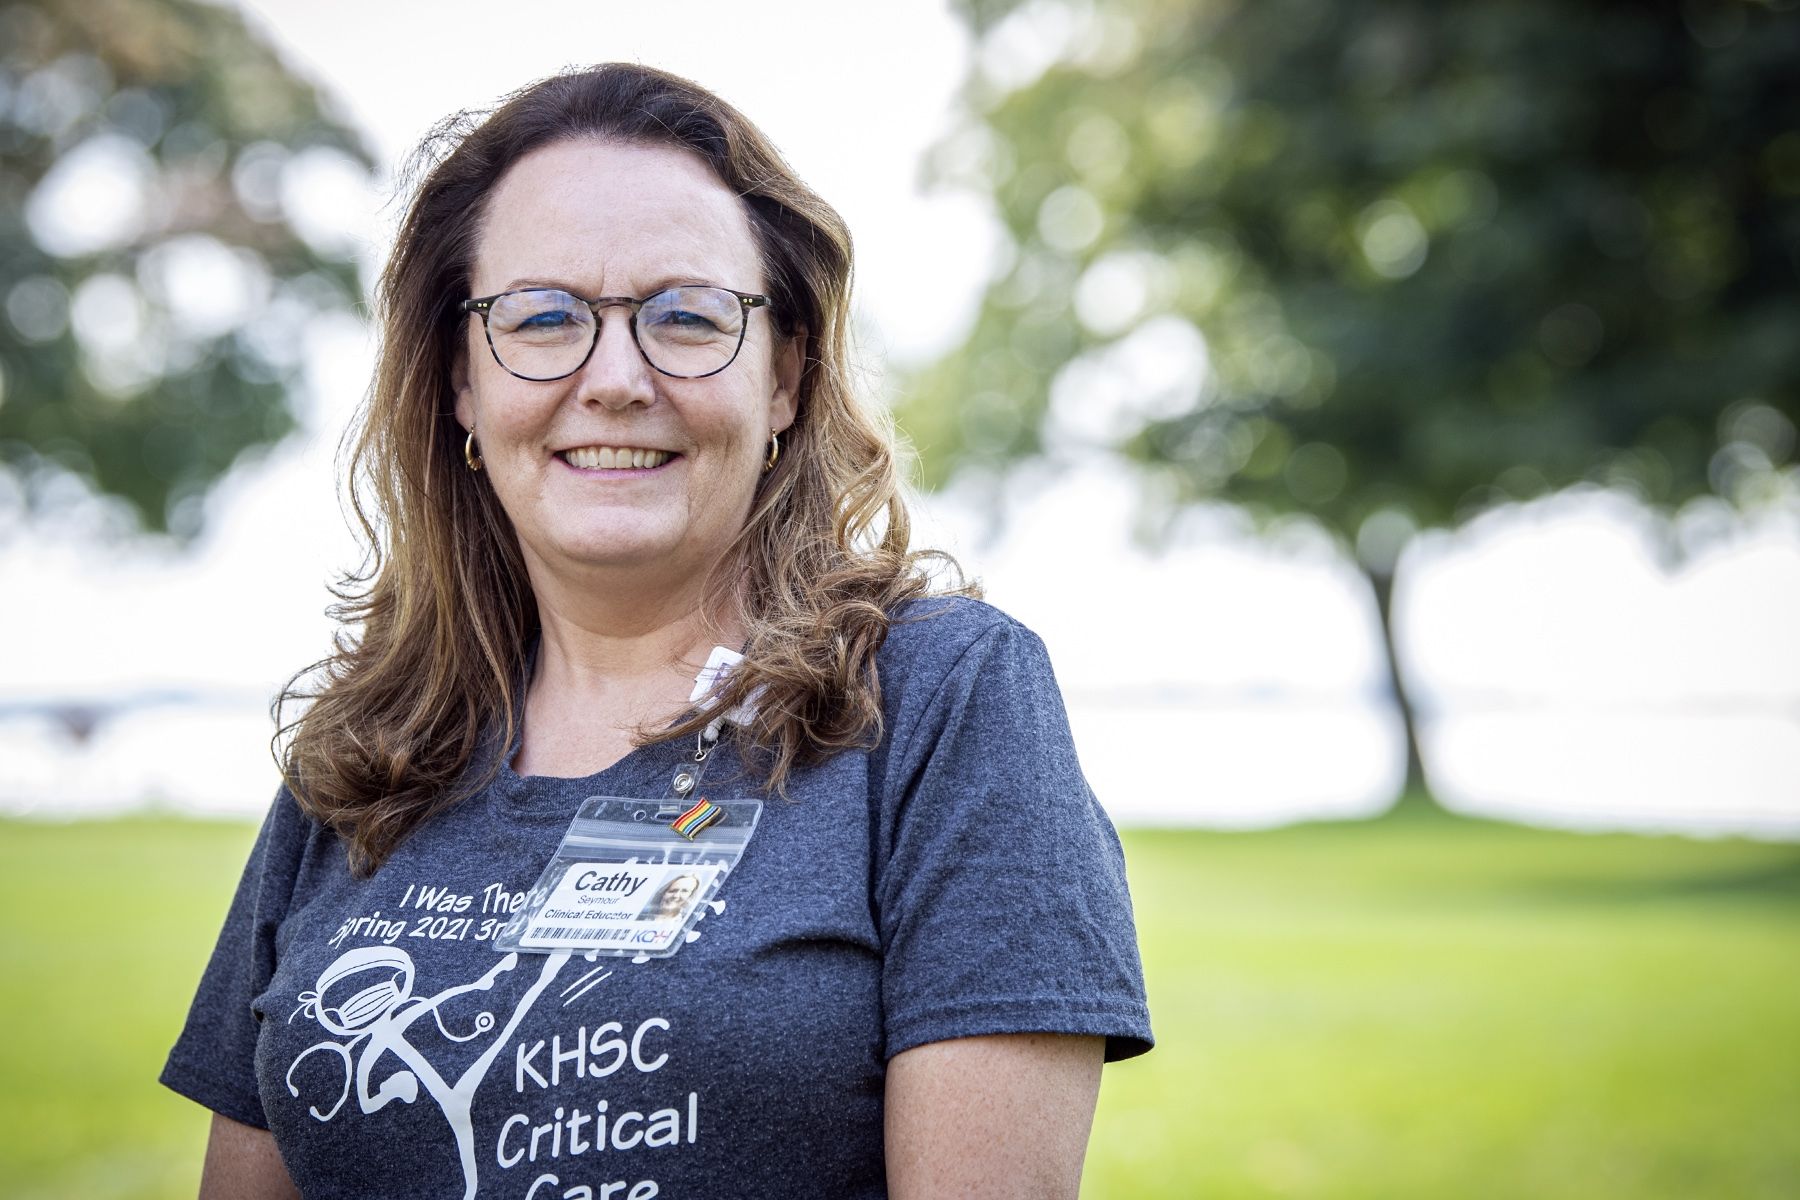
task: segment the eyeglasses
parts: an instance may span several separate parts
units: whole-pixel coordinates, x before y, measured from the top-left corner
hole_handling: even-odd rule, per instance
[[[525,288],[461,302],[462,311],[481,314],[491,351],[501,367],[519,378],[536,381],[564,379],[583,368],[598,341],[600,309],[619,305],[629,308],[632,335],[646,361],[657,371],[673,378],[701,378],[721,372],[734,361],[744,341],[750,309],[768,306],[769,298],[706,285],[683,285],[662,290],[646,298],[606,297],[587,300],[557,288]]]

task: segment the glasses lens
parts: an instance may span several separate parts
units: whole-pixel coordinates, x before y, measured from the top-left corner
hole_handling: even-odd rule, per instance
[[[645,301],[637,317],[638,340],[648,360],[658,369],[670,375],[689,377],[708,375],[723,369],[736,355],[744,336],[745,314],[743,303],[735,293],[718,288],[703,286],[683,286],[659,292]]]
[[[505,294],[495,300],[488,317],[488,334],[497,358],[508,371],[528,379],[549,380],[568,375],[580,367],[594,340],[595,317],[588,305],[563,290],[533,289]]]

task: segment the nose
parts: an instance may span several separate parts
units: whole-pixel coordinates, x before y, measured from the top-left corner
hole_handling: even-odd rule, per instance
[[[604,306],[596,314],[598,329],[596,341],[587,361],[577,375],[577,397],[580,401],[596,403],[611,409],[622,410],[634,404],[651,404],[655,398],[654,372],[638,347],[631,327],[632,311],[624,306]]]

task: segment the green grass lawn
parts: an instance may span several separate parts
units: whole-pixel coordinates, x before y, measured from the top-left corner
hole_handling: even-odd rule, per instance
[[[1751,1198],[1800,1196],[1800,847],[1551,833],[1449,818],[1414,817],[1263,833],[1131,832],[1125,837],[1159,1045],[1149,1056],[1107,1068],[1083,1194],[1092,1197],[1614,1198]],[[254,831],[244,825],[137,819],[62,826],[0,821],[0,1008],[11,1034],[0,1045],[0,1194],[12,1199],[192,1196],[197,1180],[206,1114],[153,1083],[178,1026]]]

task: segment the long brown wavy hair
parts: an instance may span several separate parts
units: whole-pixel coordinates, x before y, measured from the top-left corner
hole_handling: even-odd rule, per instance
[[[514,531],[490,485],[463,464],[464,433],[453,414],[451,369],[465,345],[463,311],[487,197],[512,164],[545,145],[584,137],[683,148],[700,156],[745,205],[762,260],[772,314],[782,335],[807,337],[796,415],[774,469],[764,474],[745,528],[709,583],[714,600],[733,604],[749,635],[745,658],[717,699],[730,707],[757,691],[755,721],[739,734],[769,789],[781,791],[792,767],[880,739],[882,723],[876,656],[899,604],[940,591],[972,592],[953,562],[935,551],[913,552],[890,424],[861,407],[850,383],[847,344],[852,257],[850,234],[839,215],[795,176],[761,132],[731,106],[691,82],[639,65],[611,64],[547,79],[514,93],[488,114],[458,113],[431,132],[414,158],[412,195],[375,297],[382,334],[376,374],[350,446],[348,493],[368,550],[365,564],[339,587],[330,613],[342,624],[332,655],[295,675],[275,702],[277,757],[286,783],[305,811],[338,832],[359,875],[372,872],[416,826],[487,786],[500,766],[497,753],[478,763],[483,745],[511,745],[538,613]],[[655,737],[694,737],[708,721],[697,712]]]

